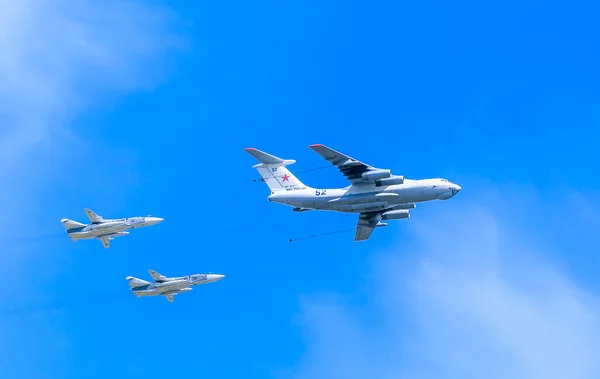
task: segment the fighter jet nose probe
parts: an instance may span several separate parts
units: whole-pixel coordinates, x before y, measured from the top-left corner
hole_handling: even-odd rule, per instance
[[[244,149],[261,163],[253,165],[270,189],[268,201],[292,206],[295,213],[313,210],[325,210],[359,214],[355,237],[355,241],[367,240],[375,228],[388,225],[380,221],[409,218],[411,209],[415,208],[417,203],[435,200],[448,200],[460,192],[460,186],[442,178],[415,180],[407,179],[403,176],[393,175],[389,169],[382,169],[371,166],[321,144],[316,144],[309,147],[337,168],[350,182],[350,186],[344,188],[320,189],[307,186],[285,167],[296,162],[295,160],[283,159],[253,148]]]
[[[71,240],[75,241],[85,239],[90,239],[95,238],[101,241],[105,248],[110,248],[110,242],[113,238],[128,235],[130,232],[128,230],[141,227],[152,226],[164,221],[165,219],[151,216],[143,217],[135,217],[116,219],[105,219],[86,207],[85,212],[90,221],[90,224],[84,224],[79,222],[64,218],[61,221],[66,230],[67,234]]]

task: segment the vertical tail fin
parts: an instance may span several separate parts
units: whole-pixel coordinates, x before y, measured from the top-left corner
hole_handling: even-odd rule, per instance
[[[245,148],[246,151],[261,163],[254,165],[253,168],[256,168],[264,181],[272,191],[278,191],[290,188],[299,188],[306,187],[301,181],[286,168],[286,166],[295,163],[295,160],[285,160],[272,155],[253,148]]]
[[[168,280],[170,279],[161,274],[153,270],[148,270],[149,273],[156,282],[163,282]]]
[[[101,222],[105,221],[102,216],[100,216],[94,212],[90,209],[89,208],[85,208],[84,210],[90,221],[93,224],[101,223]]]

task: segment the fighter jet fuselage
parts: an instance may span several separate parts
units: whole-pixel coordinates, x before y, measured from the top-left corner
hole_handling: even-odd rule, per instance
[[[69,229],[67,233],[71,239],[83,239],[92,238],[104,235],[110,234],[125,235],[129,233],[125,232],[130,229],[153,225],[159,222],[158,218],[135,217],[116,220],[111,220],[95,224],[90,224],[84,227]],[[155,220],[145,220],[147,219],[157,219]]]
[[[173,302],[173,296],[180,293],[192,291],[193,286],[215,282],[225,277],[225,275],[215,274],[197,274],[181,277],[167,278],[149,269],[151,275],[155,278],[155,282],[153,283],[130,276],[126,278],[130,286],[133,293],[136,297],[141,297],[162,295],[166,297],[169,301]]]
[[[71,240],[75,241],[85,239],[97,238],[102,242],[105,248],[110,248],[110,241],[115,237],[121,237],[129,234],[128,230],[143,227],[155,225],[164,220],[162,218],[147,216],[149,217],[134,217],[118,219],[104,219],[86,207],[85,212],[90,220],[91,224],[85,224],[68,219],[62,219],[61,221],[66,230],[67,234]]]

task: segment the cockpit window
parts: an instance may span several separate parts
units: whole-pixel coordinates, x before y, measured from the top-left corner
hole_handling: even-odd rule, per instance
[[[450,182],[446,179],[441,179],[441,181],[446,182]]]

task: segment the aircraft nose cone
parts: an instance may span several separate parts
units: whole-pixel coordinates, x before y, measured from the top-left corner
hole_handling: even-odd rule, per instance
[[[155,217],[146,217],[146,223],[149,225],[155,225],[163,221],[164,220],[163,218]]]
[[[213,281],[217,281],[222,279],[226,276],[225,275],[219,274],[209,274],[208,277],[209,280]]]
[[[459,193],[462,188],[458,185],[454,184],[451,189],[452,194],[451,197],[453,197],[457,194]]]

